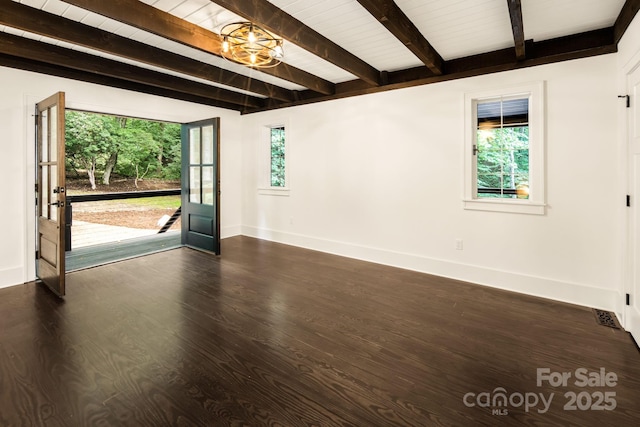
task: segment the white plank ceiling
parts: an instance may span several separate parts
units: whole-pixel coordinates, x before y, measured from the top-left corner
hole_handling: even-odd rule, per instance
[[[477,54],[513,47],[514,39],[506,0],[394,0],[397,4],[445,61]],[[271,3],[380,71],[395,71],[425,65],[355,0],[269,0]],[[525,38],[539,41],[612,26],[624,5],[625,0],[521,0]],[[196,60],[294,91],[306,89],[302,86],[226,61],[221,58],[79,8],[59,0],[13,0],[18,3],[57,15]],[[217,33],[225,24],[246,20],[208,0],[141,0],[149,5]],[[354,75],[289,42],[285,42],[285,63],[337,84],[356,79]],[[218,87],[225,86],[209,81],[163,69],[83,47],[28,33],[5,26],[0,26],[1,31],[80,51]],[[225,88],[243,93],[237,88]]]

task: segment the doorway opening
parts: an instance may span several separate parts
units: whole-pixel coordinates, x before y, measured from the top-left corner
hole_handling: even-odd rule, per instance
[[[65,211],[66,221],[65,230],[66,272],[173,248],[181,245],[181,124],[161,121],[67,109],[65,113],[65,168],[67,192]]]
[[[165,122],[67,110],[65,92],[58,92],[35,104],[36,128],[35,139],[36,182],[35,186],[36,206],[36,222],[35,263],[36,277],[61,298],[66,293],[65,276],[67,271],[78,269],[178,246],[186,246],[220,255],[220,118],[214,118],[178,125],[171,129],[167,152],[164,148],[164,133],[170,126]],[[158,234],[167,239],[167,232],[180,217],[180,231],[170,243],[159,243],[157,236],[144,237],[135,250],[131,244],[121,246],[125,251],[117,251],[113,246],[97,249],[97,245],[87,245],[97,257],[82,257],[81,263],[67,262],[67,258],[79,257],[73,250],[73,204],[101,201],[109,202],[138,199],[167,197],[180,195],[180,205],[171,216],[165,214],[158,221]],[[132,177],[135,189],[140,190],[140,184],[154,167],[159,177],[167,177],[163,161],[170,152],[173,156],[171,162],[176,177],[179,169],[179,188],[162,190],[149,190],[95,194],[76,194],[75,188],[67,192],[67,168],[80,174],[78,168],[83,166],[92,192],[98,189],[97,175],[100,165],[104,164],[103,184],[108,185],[118,172],[118,156],[123,152],[122,163],[129,172],[122,172],[124,176]],[[136,122],[130,131],[123,131],[128,120]],[[180,130],[179,147],[175,137],[176,129]],[[138,219],[144,214],[137,212],[132,215]],[[70,139],[68,157],[66,138]],[[150,136],[154,131],[163,137]],[[73,122],[67,127],[66,120]]]

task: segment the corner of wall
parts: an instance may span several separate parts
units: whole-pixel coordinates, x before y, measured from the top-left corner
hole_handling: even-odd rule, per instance
[[[0,270],[0,288],[3,288],[18,285],[25,283],[24,278],[24,272],[22,267],[14,267]]]

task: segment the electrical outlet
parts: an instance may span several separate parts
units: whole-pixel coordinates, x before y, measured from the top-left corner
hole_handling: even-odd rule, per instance
[[[458,250],[463,250],[463,240],[461,239],[456,239],[455,242],[455,249]]]

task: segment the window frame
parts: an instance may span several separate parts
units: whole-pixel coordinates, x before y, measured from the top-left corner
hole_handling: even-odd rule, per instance
[[[259,179],[258,192],[259,195],[281,196],[289,196],[291,187],[290,184],[289,163],[290,153],[290,128],[288,120],[280,120],[261,126],[260,138],[259,161],[259,171],[260,175]],[[280,127],[284,129],[285,138],[284,149],[285,164],[284,168],[285,182],[285,186],[271,186],[271,164],[272,160],[271,151],[271,129]]]
[[[467,210],[474,210],[498,212],[544,215],[546,210],[545,172],[546,168],[545,151],[545,83],[541,81],[508,87],[468,93],[464,95],[465,121],[464,166],[464,181],[463,208]],[[477,143],[477,102],[503,97],[510,98],[528,96],[529,100],[529,199],[507,198],[478,198],[477,193],[477,167],[474,147]]]

